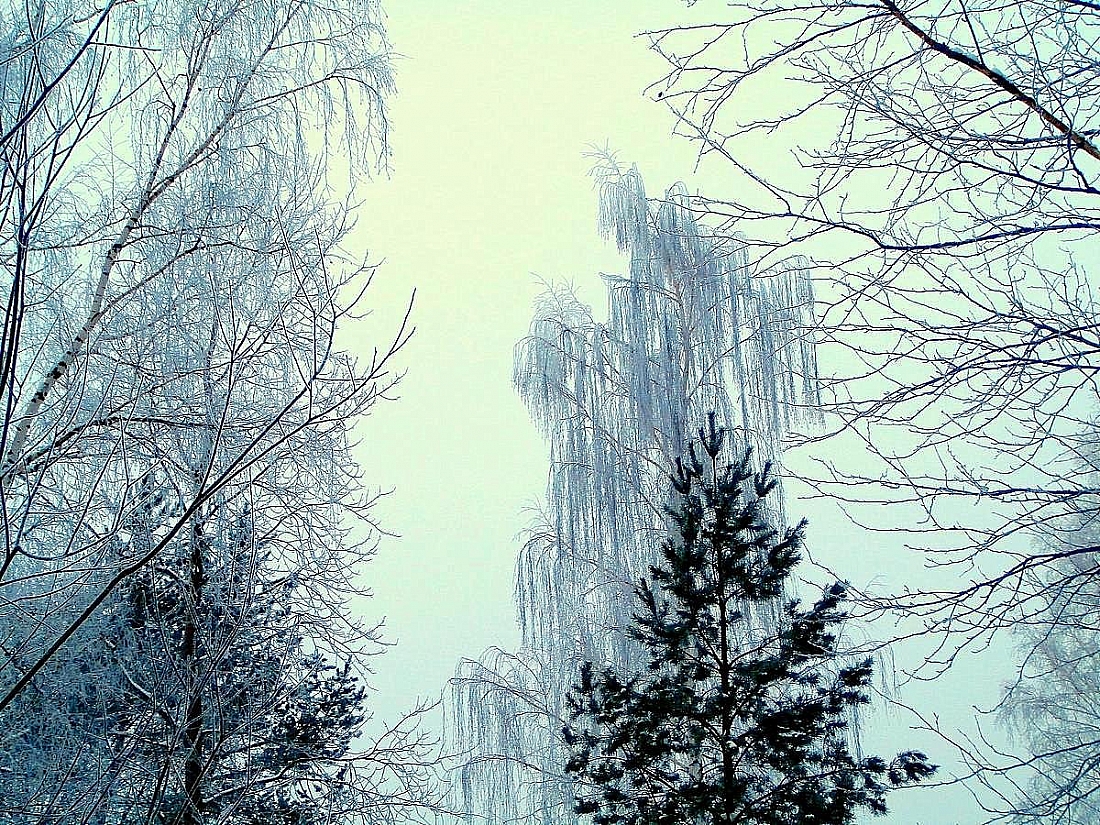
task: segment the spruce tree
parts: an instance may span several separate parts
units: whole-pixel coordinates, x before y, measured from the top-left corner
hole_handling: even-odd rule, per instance
[[[844,583],[834,583],[810,609],[784,597],[785,585],[800,557],[806,522],[780,534],[768,521],[765,501],[777,484],[767,470],[753,474],[747,452],[737,463],[722,463],[724,431],[715,427],[714,416],[699,434],[703,457],[693,444],[686,459],[676,461],[670,518],[675,532],[661,544],[661,560],[635,588],[638,609],[628,633],[647,654],[643,672],[624,674],[585,663],[569,697],[570,722],[562,731],[571,755],[565,770],[575,778],[576,812],[589,815],[597,825],[732,825],[736,823],[835,825],[852,822],[859,809],[885,814],[885,797],[892,787],[918,782],[936,769],[920,751],[904,751],[891,760],[852,753],[848,720],[855,708],[868,702],[873,660],[843,661],[837,646],[846,592]]]

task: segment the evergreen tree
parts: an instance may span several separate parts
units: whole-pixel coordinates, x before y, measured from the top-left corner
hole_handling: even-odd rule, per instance
[[[852,754],[847,743],[848,716],[867,699],[873,661],[841,662],[838,653],[838,628],[844,619],[845,585],[836,582],[808,611],[796,600],[783,601],[784,586],[798,560],[806,522],[779,535],[765,516],[763,503],[777,483],[767,473],[751,471],[748,452],[735,464],[722,464],[724,433],[710,416],[708,429],[699,432],[704,458],[692,444],[687,459],[675,461],[674,504],[668,511],[676,532],[661,545],[662,561],[634,588],[639,609],[628,632],[647,652],[645,671],[624,676],[609,667],[598,673],[586,662],[569,697],[571,722],[562,731],[571,755],[565,770],[577,780],[575,812],[591,815],[596,825],[668,825],[748,823],[834,825],[852,822],[858,809],[884,814],[889,788],[921,781],[936,769],[920,751],[905,751],[891,761]],[[776,625],[752,621],[752,615],[781,605]]]
[[[330,664],[303,635],[297,580],[274,569],[248,509],[232,517],[224,516],[225,506],[194,522],[196,529],[158,564],[146,568],[122,588],[107,609],[113,623],[115,680],[124,686],[127,711],[116,718],[113,735],[131,751],[130,763],[114,782],[110,809],[117,822],[198,823],[214,820],[235,825],[298,825],[355,819],[342,810],[365,790],[348,774],[351,746],[366,716],[364,687],[348,667]]]
[[[310,590],[322,595],[324,583],[304,569],[289,570],[271,546],[269,524],[247,504],[222,497],[192,520],[193,529],[113,593],[102,610],[13,705],[0,766],[0,821],[18,823],[82,822],[99,825],[375,825],[419,818],[434,797],[431,738],[418,732],[411,716],[370,739],[356,739],[370,718],[366,687],[353,668],[354,659],[316,636]],[[149,544],[152,525],[143,511],[121,527],[132,544]]]

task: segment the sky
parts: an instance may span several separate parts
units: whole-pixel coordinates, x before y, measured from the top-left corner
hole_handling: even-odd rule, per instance
[[[362,346],[396,320],[398,304],[416,287],[415,335],[404,358],[409,370],[398,403],[381,407],[362,428],[362,455],[369,482],[396,491],[378,512],[384,524],[403,538],[384,544],[368,578],[377,585],[372,610],[382,610],[398,647],[378,669],[379,692],[390,692],[391,672],[436,694],[462,656],[476,656],[489,645],[510,646],[517,639],[511,601],[512,565],[528,509],[545,489],[547,466],[544,446],[511,386],[513,346],[525,335],[542,281],[574,283],[584,298],[602,309],[601,271],[619,271],[623,258],[596,234],[596,197],[589,174],[592,148],[610,146],[625,162],[636,162],[657,190],[692,171],[694,150],[670,137],[672,120],[641,94],[662,66],[633,35],[648,19],[640,2],[626,15],[600,3],[445,3],[411,0],[390,7],[387,25],[396,50],[399,93],[393,104],[393,172],[367,186],[359,230],[374,258],[383,260],[374,303],[380,308],[363,334]],[[674,4],[655,2],[647,6],[675,10]]]
[[[694,147],[672,136],[672,116],[642,95],[646,85],[660,77],[663,64],[635,33],[665,21],[683,21],[688,12],[674,0],[527,2],[390,0],[387,25],[395,50],[399,94],[392,103],[393,172],[363,187],[364,206],[353,242],[382,262],[371,302],[377,312],[349,334],[352,348],[364,353],[394,327],[414,287],[416,334],[403,355],[407,371],[397,403],[382,404],[360,427],[358,452],[369,484],[394,491],[375,512],[384,526],[401,537],[385,540],[365,577],[375,592],[363,613],[386,620],[386,637],[397,645],[375,662],[375,705],[380,716],[396,714],[419,698],[437,698],[461,658],[474,658],[493,645],[513,650],[518,637],[512,602],[513,565],[531,507],[544,492],[547,476],[546,449],[511,386],[513,346],[525,335],[541,282],[568,282],[601,313],[605,300],[599,273],[622,271],[623,259],[596,232],[596,198],[589,172],[592,147],[609,147],[625,163],[637,163],[652,195],[681,179],[693,190],[718,194],[731,182],[720,167],[696,169]],[[845,572],[857,585],[877,578],[870,546],[828,505],[794,500],[787,511],[810,514],[812,529],[849,567]],[[980,817],[962,792],[898,796],[890,822],[976,822]],[[962,667],[954,685],[918,686],[910,701],[935,698],[961,717],[997,687],[987,670]],[[910,720],[894,714],[882,727],[911,745]]]

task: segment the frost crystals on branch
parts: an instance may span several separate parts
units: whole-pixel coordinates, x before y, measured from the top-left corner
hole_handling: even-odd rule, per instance
[[[761,455],[779,456],[787,432],[815,419],[818,400],[812,330],[812,295],[808,277],[795,267],[751,273],[739,239],[714,235],[693,217],[683,185],[672,187],[661,202],[650,203],[636,168],[623,172],[608,160],[597,168],[600,231],[629,256],[629,274],[605,277],[609,300],[608,322],[599,323],[568,289],[550,289],[539,301],[529,337],[516,348],[515,384],[550,446],[551,467],[546,508],[517,562],[516,598],[523,648],[516,655],[494,650],[478,661],[464,661],[454,682],[453,734],[470,756],[455,781],[463,810],[499,823],[519,818],[547,822],[573,822],[571,784],[564,774],[565,754],[556,741],[565,718],[564,699],[581,660],[625,667],[639,659],[636,647],[622,632],[631,622],[630,586],[637,573],[653,561],[654,536],[666,533],[662,515],[668,488],[664,469],[683,453],[694,429],[710,410],[735,426],[735,438]]]

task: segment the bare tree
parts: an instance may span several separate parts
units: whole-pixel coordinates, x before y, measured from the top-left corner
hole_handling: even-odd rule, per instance
[[[1007,692],[1000,712],[1025,750],[1007,807],[1017,812],[1016,821],[1023,823],[1054,823],[1078,825],[1095,821],[1100,808],[1100,772],[1097,757],[1100,747],[1100,702],[1096,687],[1100,664],[1096,616],[1100,600],[1095,573],[1096,556],[1073,556],[1044,572],[1047,597],[1045,622],[1024,627],[1016,634],[1021,655],[1019,673]]]
[[[1072,527],[1095,519],[1098,512],[1093,464],[1100,331],[1088,245],[1100,223],[1098,121],[1100,114],[1096,4],[1082,0],[1003,3],[914,1],[830,2],[730,2],[721,16],[646,34],[651,46],[668,60],[669,73],[650,90],[677,114],[680,132],[699,143],[700,153],[736,171],[742,184],[735,198],[696,201],[696,208],[751,236],[750,255],[763,262],[797,253],[812,261],[828,432],[807,439],[805,453],[817,463],[804,478],[870,528],[908,521],[904,539],[935,573],[929,584],[863,598],[873,610],[902,609],[935,643],[917,675],[935,677],[964,650],[982,651],[997,632],[1011,628],[1032,646],[1021,653],[1029,671],[1064,629],[1066,615],[1057,608],[1065,594],[1096,578],[1096,534]],[[1019,789],[1010,780],[990,807],[1010,814]],[[1005,756],[973,765],[981,776],[994,765],[1026,767],[1030,759]],[[1083,787],[1066,781],[1059,804],[1071,804]],[[1097,754],[1093,747],[1073,752],[1079,768]]]
[[[1072,251],[1094,226],[1094,157],[1089,117],[1096,102],[1089,3],[942,6],[883,2],[867,4],[782,3],[732,7],[737,22],[652,32],[653,43],[676,67],[655,92],[679,112],[684,130],[750,174],[749,160],[733,150],[737,140],[759,132],[784,131],[811,117],[833,140],[795,152],[800,168],[785,175],[753,175],[754,190],[738,201],[703,201],[699,207],[737,222],[764,259],[799,249],[812,255],[822,285],[819,321],[834,371],[830,407],[840,418],[836,433],[860,441],[878,461],[871,473],[831,464],[820,483],[842,499],[907,501],[922,509],[926,531],[947,539],[943,561],[973,564],[975,551],[998,550],[1001,562],[958,596],[968,607],[950,626],[963,630],[970,615],[974,636],[1012,619],[992,591],[1013,589],[1031,568],[1066,555],[1030,553],[1031,537],[1067,512],[1067,502],[1091,495],[1093,487],[1067,477],[1090,440],[1095,344],[1094,305],[1087,273]],[[799,100],[782,116],[726,125],[726,107],[742,90],[786,72],[796,74]],[[960,521],[953,500],[983,500],[983,521]],[[739,63],[737,43],[753,46]]]
[[[378,650],[374,631],[347,611],[348,596],[362,592],[356,564],[371,555],[377,534],[358,469],[350,455],[349,428],[397,385],[394,359],[412,332],[407,314],[365,363],[335,347],[336,327],[362,316],[374,268],[341,246],[353,220],[355,178],[387,160],[385,102],[392,89],[387,44],[374,1],[197,0],[181,4],[152,0],[52,1],[5,7],[0,14],[0,255],[8,282],[0,356],[4,416],[0,432],[0,619],[0,719],[26,719],[38,697],[58,695],[48,680],[98,668],[106,610],[137,573],[160,569],[202,588],[204,529],[246,509],[254,514],[268,574],[296,582],[296,632],[312,646],[345,659]],[[378,739],[376,761],[420,758],[424,742],[404,724]],[[193,705],[178,735],[198,755],[205,714]],[[78,784],[79,749],[70,753],[55,775]],[[65,794],[43,785],[34,797],[52,806]],[[98,802],[89,796],[80,816],[96,822]],[[4,725],[12,742],[28,734],[16,724]],[[5,764],[7,773],[34,770],[33,764]],[[187,569],[172,571],[168,560],[181,558]],[[191,774],[206,770],[192,759]]]

